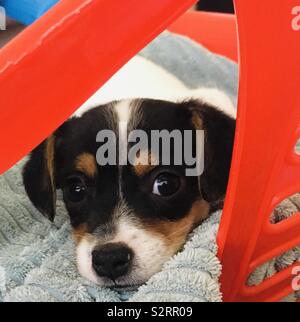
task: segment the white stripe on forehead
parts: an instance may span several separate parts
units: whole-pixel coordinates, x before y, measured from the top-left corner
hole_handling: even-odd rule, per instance
[[[132,100],[123,100],[125,101],[121,101],[114,104],[114,108],[118,117],[117,123],[118,123],[119,148],[121,154],[122,153],[123,153],[122,158],[123,156],[123,160],[127,161],[127,152],[128,138],[128,134],[127,130],[131,112],[131,104]]]
[[[129,100],[123,100],[114,104],[114,108],[118,116],[118,121],[121,122],[126,122],[128,123],[130,119],[131,110],[132,104],[131,106],[132,100],[128,99]]]
[[[121,165],[126,164],[127,160],[128,133],[127,130],[128,124],[130,119],[131,109],[132,109],[131,104],[132,100],[124,100],[114,104],[114,109],[118,117],[118,129],[119,151],[119,194],[121,199],[123,197],[121,177],[122,169],[121,170]]]

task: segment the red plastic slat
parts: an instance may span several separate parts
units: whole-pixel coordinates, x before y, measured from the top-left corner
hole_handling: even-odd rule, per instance
[[[296,246],[300,246],[300,213],[296,213],[294,216],[289,219],[275,225],[267,223],[267,229],[263,230],[257,241],[256,245],[256,249],[253,254],[253,258],[255,258],[257,263],[263,263],[268,259],[272,258],[281,254],[285,251],[287,251]]]
[[[273,279],[274,286],[260,295],[253,293],[245,298],[243,292],[249,272],[253,267],[253,263],[257,263],[274,255],[274,246],[277,254],[286,250],[286,246],[293,246],[299,241],[297,235],[300,231],[300,224],[297,217],[277,227],[272,228],[274,233],[271,239],[269,220],[274,201],[299,191],[300,166],[295,157],[291,157],[294,149],[295,140],[300,122],[300,97],[299,93],[300,75],[299,53],[300,49],[300,33],[292,28],[293,15],[292,10],[298,3],[293,0],[278,1],[266,0],[237,1],[235,3],[238,23],[240,58],[240,80],[238,116],[235,149],[227,198],[218,236],[220,249],[219,253],[223,266],[221,282],[225,301],[234,301],[245,300],[249,301],[276,300],[288,291],[288,282],[282,283],[277,274]],[[284,227],[284,233],[276,234]],[[276,297],[270,295],[276,291]]]
[[[236,20],[236,16],[231,14],[224,14],[195,11],[190,11],[179,18],[168,28],[170,31],[185,35],[203,45],[210,50],[214,52],[227,57],[235,61],[238,60]]]
[[[66,0],[60,2],[44,16],[0,51],[0,126],[1,130],[0,141],[0,174],[6,170],[38,144],[57,127],[127,61],[192,5],[197,0],[162,0],[158,1],[146,0],[129,0],[121,2],[117,0]]]
[[[299,267],[300,263],[296,263],[288,268],[267,279],[258,286],[244,286],[241,292],[239,299],[241,301],[252,301],[254,300],[260,302],[265,302],[278,301],[282,299],[295,291],[292,287],[293,283],[292,283],[295,276],[291,273],[295,267]]]

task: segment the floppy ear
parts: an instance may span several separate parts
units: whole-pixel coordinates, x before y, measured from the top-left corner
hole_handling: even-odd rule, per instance
[[[54,162],[55,154],[55,137],[52,135],[33,150],[28,161],[25,165],[23,171],[23,182],[27,193],[34,206],[53,222],[55,214],[56,202],[55,166]]]
[[[222,201],[226,192],[230,169],[235,131],[235,120],[233,117],[226,114],[216,107],[212,105],[195,100],[190,102],[190,108],[192,112],[192,120],[196,129],[201,129],[205,131],[204,164],[204,171],[200,177],[200,187],[203,198],[211,203]]]

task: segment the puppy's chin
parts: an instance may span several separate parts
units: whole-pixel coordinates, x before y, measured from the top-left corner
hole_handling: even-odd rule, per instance
[[[138,277],[138,273],[133,272],[126,275],[118,278],[113,281],[111,279],[104,277],[98,277],[96,282],[92,281],[90,281],[100,286],[112,288],[131,288],[138,287],[142,285],[147,282],[147,281],[151,276],[148,278],[142,277]]]

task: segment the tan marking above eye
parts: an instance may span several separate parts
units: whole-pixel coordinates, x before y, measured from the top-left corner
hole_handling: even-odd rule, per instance
[[[193,125],[194,125],[196,130],[203,130],[203,121],[200,116],[199,116],[197,112],[193,112],[192,121]]]
[[[156,157],[149,151],[141,151],[137,156],[134,162],[134,171],[138,176],[142,176],[146,174],[156,167],[158,164]]]
[[[91,177],[95,177],[97,173],[97,166],[95,157],[91,154],[87,153],[82,153],[76,158],[75,162],[75,166],[76,170],[80,171],[84,173],[88,176]]]

